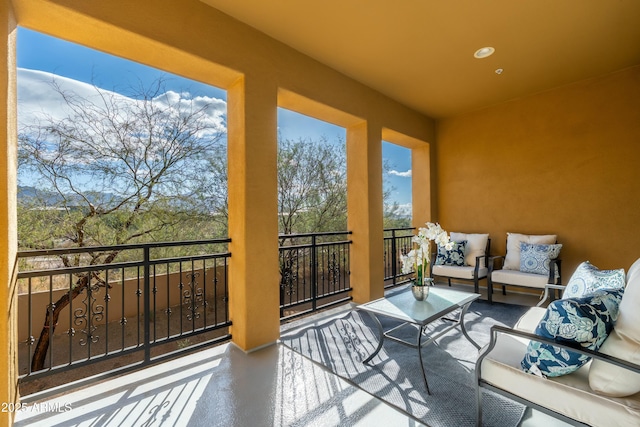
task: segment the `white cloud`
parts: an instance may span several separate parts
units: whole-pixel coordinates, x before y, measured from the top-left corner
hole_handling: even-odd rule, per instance
[[[401,177],[411,177],[412,175],[412,170],[410,169],[408,170],[403,172],[394,170],[390,170],[388,173],[391,175],[393,175]]]
[[[411,217],[412,213],[412,204],[410,201],[409,203],[401,204],[399,206],[398,213],[401,215]]]
[[[36,120],[48,117],[55,120],[61,119],[67,116],[69,111],[60,93],[51,86],[54,81],[64,93],[73,93],[79,97],[99,102],[100,95],[115,99],[125,107],[138,101],[129,97],[103,89],[96,89],[93,85],[47,72],[18,68],[18,94],[19,122],[24,123],[32,123]],[[201,108],[207,104],[206,116],[207,124],[216,132],[226,133],[225,117],[226,113],[226,101],[217,98],[204,96],[194,96],[188,92],[178,93],[171,90],[153,99],[158,104],[169,104],[171,108],[176,109],[175,113],[179,114],[191,108]]]

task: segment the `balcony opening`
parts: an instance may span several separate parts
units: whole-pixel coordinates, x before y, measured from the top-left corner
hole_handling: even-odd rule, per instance
[[[227,239],[226,92],[221,89],[21,28],[18,32],[18,110],[19,134],[18,202],[19,276],[19,364],[22,395],[125,366],[154,362],[177,350],[192,349],[226,340],[230,323],[227,292]]]
[[[411,150],[402,146],[385,141],[382,144],[383,168],[383,178],[384,228],[390,228],[409,227],[412,222],[412,187]]]
[[[411,149],[386,141],[382,141],[383,173],[384,255],[385,279],[385,287],[389,288],[405,282],[407,278],[402,273],[400,261],[400,254],[406,254],[410,249],[413,231],[412,224],[412,186]]]
[[[278,194],[280,262],[281,281],[280,286],[280,305],[281,317],[284,321],[322,308],[349,300],[349,234],[347,230],[347,204],[346,129],[284,108],[278,108]]]

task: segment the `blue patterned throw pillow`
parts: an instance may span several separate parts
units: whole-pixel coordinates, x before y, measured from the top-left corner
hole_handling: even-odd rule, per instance
[[[447,250],[444,246],[438,246],[438,251],[435,263],[437,265],[460,266],[465,266],[465,250],[467,242],[466,240],[458,242],[453,242],[453,247],[451,250]]]
[[[570,279],[563,294],[563,298],[569,298],[580,297],[600,289],[623,289],[625,286],[625,274],[624,269],[610,270],[600,270],[587,260],[579,265]]]
[[[549,276],[550,260],[558,257],[563,244],[533,244],[521,242],[520,267],[520,271]]]
[[[560,343],[579,343],[582,347],[597,351],[611,331],[618,316],[619,304],[622,298],[623,289],[597,291],[580,298],[561,299],[553,302],[549,305],[547,311],[534,332],[535,334],[552,339]],[[589,357],[561,348],[551,345],[537,342],[532,340],[527,347],[527,351],[521,364],[524,371],[540,376],[555,377],[571,373],[589,361]]]

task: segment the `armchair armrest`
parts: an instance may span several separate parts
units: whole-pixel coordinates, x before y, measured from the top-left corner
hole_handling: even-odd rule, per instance
[[[555,259],[550,259],[549,266],[549,274],[548,283],[551,284],[561,285],[562,281],[561,276],[561,259],[557,258],[553,258]],[[557,275],[555,274],[557,270]]]
[[[476,256],[476,266],[477,268],[480,264],[482,258],[483,262],[483,263],[486,268],[488,264],[487,258],[488,259],[487,255],[478,255],[480,256]]]
[[[500,264],[501,268],[504,263],[505,257],[505,256],[499,255],[501,256],[492,256],[488,257],[488,261],[489,275],[491,275],[491,273],[495,268],[495,264],[497,260],[501,260]]]

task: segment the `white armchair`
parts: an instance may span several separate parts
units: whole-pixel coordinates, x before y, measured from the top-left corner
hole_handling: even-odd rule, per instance
[[[555,291],[564,289],[561,280],[561,262],[559,255],[562,245],[557,243],[557,235],[527,235],[515,233],[507,233],[507,246],[506,255],[490,257],[488,267],[488,301],[492,301],[493,288],[494,284],[501,284],[505,295],[507,285],[539,289],[544,292],[538,305],[542,304],[549,296],[551,290],[555,296]],[[500,260],[502,265],[500,269],[496,269],[496,264]]]
[[[488,268],[487,264],[490,250],[490,241],[489,234],[472,234],[455,232],[451,232],[450,237],[452,241],[463,245],[464,249],[464,256],[457,259],[455,263],[446,261],[438,263],[444,257],[435,255],[431,263],[431,277],[437,276],[446,278],[450,287],[451,285],[451,279],[474,282],[474,292],[479,294],[479,280],[487,278],[488,272]],[[443,254],[444,248],[437,248],[446,259],[447,255]]]

